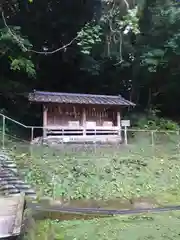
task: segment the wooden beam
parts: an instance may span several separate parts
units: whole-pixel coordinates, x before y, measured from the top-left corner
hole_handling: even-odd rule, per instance
[[[86,136],[86,110],[87,109],[83,108],[82,113],[82,120],[83,132],[83,136]]]
[[[43,105],[43,137],[45,138],[47,135],[47,129],[45,129],[47,126],[47,113],[48,109],[46,105]]]
[[[117,124],[118,130],[118,134],[120,137],[121,139],[121,117],[120,110],[118,110],[117,113]]]

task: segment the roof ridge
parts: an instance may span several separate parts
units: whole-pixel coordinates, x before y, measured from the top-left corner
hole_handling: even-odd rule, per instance
[[[37,91],[35,90],[31,93],[29,93],[29,100],[32,102],[47,102],[62,103],[81,104],[93,104],[104,105],[129,106],[135,106],[135,104],[124,98],[119,94],[120,95],[106,95],[94,94],[74,93],[57,92]]]
[[[85,96],[100,97],[106,97],[104,98],[109,97],[113,97],[115,98],[122,97],[121,94],[115,95],[110,95],[106,94],[108,95],[101,94],[97,94],[81,93],[76,93],[60,92],[54,92],[42,91],[38,91],[34,90],[34,93],[46,95],[46,94],[49,95],[57,95],[62,96],[62,95],[77,96],[75,95],[79,96],[77,95],[81,96]]]

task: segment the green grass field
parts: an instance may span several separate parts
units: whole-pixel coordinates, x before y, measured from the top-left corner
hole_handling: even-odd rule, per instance
[[[37,186],[37,190],[40,190],[42,195],[52,195],[56,197],[62,196],[68,199],[108,199],[146,197],[155,198],[161,204],[171,204],[180,203],[180,155],[176,146],[170,144],[166,146],[160,145],[156,147],[147,146],[139,147],[135,145],[126,147],[122,146],[106,147],[102,147],[96,146],[96,148],[82,147],[75,147],[65,146],[60,149],[56,149],[45,147],[34,146],[31,150],[31,156],[19,156],[18,163],[21,165],[28,165],[26,177],[26,180]]]
[[[145,138],[137,139],[134,145],[131,143],[127,146],[104,146],[94,145],[90,147],[86,145],[82,146],[61,145],[58,149],[33,145],[30,149],[26,144],[16,144],[16,149],[12,150],[21,172],[23,168],[25,172],[25,179],[35,186],[40,195],[49,195],[58,198],[62,197],[66,199],[92,199],[99,200],[128,199],[142,197],[146,197],[150,199],[154,199],[161,205],[167,205],[180,204],[180,156],[179,139],[171,135],[163,135],[155,139],[153,146],[149,144],[149,139]],[[180,239],[180,232],[179,228],[180,220],[180,212],[169,212],[166,213],[138,215],[100,219],[88,220],[84,221],[80,220],[57,222],[48,220],[37,222],[34,230],[29,232],[28,239],[58,239],[73,240],[85,239],[89,240],[93,239],[104,240],[108,239],[117,240],[165,239]],[[32,237],[35,233],[36,237]]]
[[[26,239],[31,240],[35,239],[40,240],[49,239],[64,240],[80,240],[84,239],[91,240],[141,240],[162,240],[167,239],[172,240],[176,240],[180,239],[180,230],[179,226],[180,222],[180,212],[169,212],[171,213],[152,214],[136,215],[130,216],[116,217],[101,219],[95,219],[87,221],[78,220],[70,221],[59,222],[47,220],[45,221],[37,222],[35,227],[30,231]]]

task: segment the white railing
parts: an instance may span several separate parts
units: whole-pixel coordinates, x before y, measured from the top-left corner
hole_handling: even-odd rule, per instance
[[[128,143],[126,140],[125,143],[129,145],[131,138],[130,134],[131,135],[141,135],[140,138],[144,138],[144,137],[143,134],[148,134],[145,138],[149,140],[150,145],[155,146],[157,142],[157,137],[160,137],[160,135],[176,135],[179,147],[180,145],[180,129],[172,131],[166,130],[162,131],[158,130],[135,129],[127,129],[127,133],[124,129],[120,129],[117,127],[110,127],[106,126],[108,127],[97,127],[93,129],[85,129],[87,134],[94,134],[95,136],[99,134],[99,133],[106,134],[113,133],[113,135],[118,135],[119,130],[124,135],[124,139],[127,137],[126,134],[128,135]],[[58,128],[54,126],[42,127],[44,126],[29,126],[15,120],[1,113],[0,114],[1,118],[2,116],[2,143],[3,149],[5,146],[5,136],[9,134],[6,134],[6,121],[8,120],[26,129],[29,129],[31,132],[29,140],[32,141],[34,138],[34,130],[37,129],[45,130],[50,131],[59,131],[63,134],[61,135],[72,134],[77,134],[79,130],[80,135],[81,134],[83,133],[84,129],[83,127],[74,128],[74,127],[69,128],[65,127],[60,127]]]
[[[51,133],[65,135],[70,134],[74,134],[85,135],[90,134],[94,135],[101,134],[116,134],[118,135],[119,128],[115,126],[116,127],[109,127],[99,126],[92,128],[85,128],[81,126],[75,127],[56,126],[55,126],[49,126],[45,129],[47,130],[47,134],[53,134]]]
[[[8,120],[24,128],[32,130],[31,131],[31,135],[30,140],[32,141],[34,138],[34,130],[37,129],[47,130],[48,133],[60,134],[63,136],[67,135],[68,134],[82,134],[80,135],[87,134],[97,135],[100,134],[109,134],[118,135],[119,129],[117,126],[113,127],[109,126],[105,127],[101,126],[93,128],[95,129],[90,128],[76,127],[55,126],[49,126],[45,127],[41,126],[29,126],[24,124],[9,117],[4,115],[5,114],[0,113],[0,115],[2,118],[2,143],[3,149],[5,144],[6,126],[6,120]]]
[[[6,120],[10,120],[8,121],[15,123],[17,125],[27,129],[31,127],[29,126],[28,126],[9,117],[4,115],[5,114],[0,113],[0,115],[2,118],[2,146],[4,149],[5,145],[5,137],[6,135],[11,136],[8,134],[6,134]],[[14,138],[13,136],[10,137]]]

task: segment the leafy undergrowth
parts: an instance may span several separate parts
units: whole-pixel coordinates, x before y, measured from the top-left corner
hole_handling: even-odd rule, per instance
[[[123,147],[124,146],[112,147],[97,147],[92,149],[87,147],[73,148],[65,146],[60,149],[56,149],[45,147],[36,146],[31,149],[31,155],[19,156],[17,161],[21,169],[24,164],[27,168],[25,176],[27,181],[35,185],[42,195],[50,195],[54,197],[58,197],[62,196],[68,199],[80,199],[84,198],[91,199],[109,199],[120,198],[147,197],[156,198],[161,204],[171,204],[180,202],[180,169],[178,149],[174,146],[169,145],[161,146],[160,145],[156,148],[145,146],[141,147],[137,146]]]
[[[24,239],[33,240],[47,239],[66,240],[80,240],[85,239],[90,240],[94,239],[95,240],[133,240],[143,240],[147,239],[156,240],[167,239],[180,240],[180,230],[179,226],[180,222],[180,212],[169,212],[171,213],[150,214],[115,217],[102,219],[96,219],[83,221],[78,220],[59,222],[47,220],[39,222],[37,222],[36,227],[30,230],[28,236]]]
[[[30,152],[24,152],[18,151],[18,147],[11,152],[16,159],[19,168],[19,172],[24,172],[24,176],[25,180],[33,184],[42,195],[50,195],[54,197],[58,197],[62,196],[69,199],[101,199],[130,198],[143,196],[144,197],[156,198],[159,203],[164,204],[180,204],[180,166],[179,162],[180,156],[180,151],[176,144],[167,143],[156,146],[149,146],[144,139],[143,144],[129,145],[128,147],[120,146],[115,146],[105,147],[93,145],[93,147],[83,146],[78,146],[74,147],[63,145],[58,149],[36,146],[31,147]],[[34,227],[28,231],[28,235],[25,239],[32,240],[48,239],[67,240],[78,240],[85,239],[104,240],[108,239],[115,240],[120,240],[169,239],[180,239],[180,232],[179,228],[180,220],[180,212],[174,212],[162,213],[106,218],[102,219],[61,221],[61,222],[46,220],[36,222]]]

